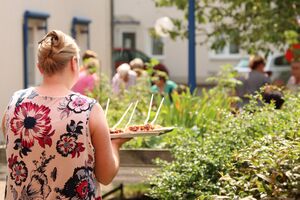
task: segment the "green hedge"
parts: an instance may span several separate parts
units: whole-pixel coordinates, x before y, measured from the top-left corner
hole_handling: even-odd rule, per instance
[[[240,83],[234,79],[235,75],[231,67],[225,66],[219,76],[211,79],[217,85],[213,89],[201,91],[200,97],[189,92],[179,95],[175,93],[173,97],[173,104],[164,105],[159,116],[158,123],[164,126],[177,126],[176,130],[160,137],[142,137],[134,139],[127,144],[126,148],[170,148],[175,159],[171,163],[156,161],[161,167],[156,175],[148,178],[151,185],[149,189],[149,195],[156,199],[240,199],[244,198],[253,199],[299,199],[300,144],[299,140],[300,130],[300,100],[299,95],[285,92],[285,102],[281,110],[276,110],[273,105],[261,103],[259,94],[253,98],[250,104],[242,111],[232,110],[232,105],[238,99],[231,95],[233,86]],[[140,83],[129,91],[124,91],[122,95],[118,97],[111,95],[110,88],[106,85],[90,95],[97,98],[101,104],[105,108],[107,97],[111,99],[108,115],[110,127],[116,123],[130,102],[140,101],[136,114],[133,120],[133,124],[143,123],[146,118],[147,110],[151,95],[148,87],[145,83]],[[156,94],[151,118],[153,118],[161,98]],[[121,127],[127,122],[127,117]]]

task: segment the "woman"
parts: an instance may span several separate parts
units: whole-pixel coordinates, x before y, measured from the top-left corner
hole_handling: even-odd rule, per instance
[[[151,88],[151,91],[154,93],[167,94],[171,97],[172,92],[177,88],[177,84],[174,82],[170,80],[169,81],[168,75],[164,72],[158,71],[154,72],[156,73],[153,78],[154,82],[154,84]]]
[[[72,86],[72,91],[77,92],[84,95],[88,95],[89,93],[93,92],[99,83],[99,79],[98,72],[100,67],[98,59],[94,58],[89,58],[82,61],[84,62],[81,72],[79,73],[79,77],[77,81],[73,87]]]
[[[136,84],[137,74],[132,70],[131,69],[130,65],[126,63],[122,63],[117,69],[117,72],[112,79],[112,89],[114,94],[118,95],[123,92],[123,91],[128,89],[132,86]]]
[[[253,95],[257,92],[260,92],[261,87],[271,84],[271,80],[270,79],[266,74],[264,70],[265,66],[265,61],[263,57],[259,56],[254,56],[250,61],[249,66],[251,70],[251,72],[245,77],[238,77],[238,78],[242,83],[242,85],[237,86],[236,91],[237,96],[241,98],[242,100],[243,101],[238,103],[238,107],[240,108],[249,103],[249,95]]]
[[[299,92],[300,84],[300,58],[299,61],[297,60],[291,62],[291,75],[290,79],[289,79],[287,84],[287,88],[294,92]]]
[[[14,94],[10,102],[2,121],[7,145],[6,152],[8,171],[5,199],[101,199],[100,183],[109,184],[118,171],[119,163],[118,150],[126,140],[120,139],[110,140],[108,126],[101,107],[95,100],[71,91],[70,90],[78,78],[79,70],[79,48],[71,37],[60,31],[50,31],[39,44],[38,51],[38,67],[43,77],[43,81],[40,86],[19,91]]]
[[[143,60],[139,58],[136,58],[131,61],[130,62],[129,64],[132,70],[132,71],[136,72],[137,75],[137,79],[143,80],[148,81],[146,80],[150,77],[148,77],[148,74],[146,70],[144,70],[145,66]]]

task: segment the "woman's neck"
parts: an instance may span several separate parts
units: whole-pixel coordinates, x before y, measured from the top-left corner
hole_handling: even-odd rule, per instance
[[[67,83],[63,80],[56,77],[44,77],[42,84],[40,86],[36,87],[37,92],[42,95],[55,96],[64,96],[70,93],[70,86],[69,88]]]

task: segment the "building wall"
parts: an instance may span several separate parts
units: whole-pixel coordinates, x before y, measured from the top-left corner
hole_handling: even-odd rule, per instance
[[[175,8],[156,8],[153,0],[114,0],[114,16],[123,16],[125,15],[133,17],[135,20],[140,22],[140,26],[136,26],[137,32],[137,48],[142,51],[150,55],[150,39],[148,29],[154,26],[155,22],[158,18],[168,16],[166,17],[184,18],[183,13]],[[164,38],[165,48],[165,56],[159,59],[169,68],[171,78],[178,82],[187,83],[188,77],[188,43],[187,39],[173,41],[169,38]],[[235,65],[241,57],[239,56],[213,56],[207,46],[203,46],[197,45],[196,50],[196,69],[197,83],[201,84],[209,75],[217,73],[220,69],[220,65],[229,64]],[[119,35],[120,35],[120,30],[126,28],[126,25],[117,25],[114,30],[115,40],[115,47],[120,47],[121,43]]]
[[[58,0],[53,0],[49,1],[43,0],[12,0],[10,1],[6,0],[1,4],[0,21],[1,26],[0,37],[0,58],[1,62],[0,73],[0,92],[1,96],[0,105],[0,113],[2,114],[13,92],[23,88],[23,30],[22,28],[24,12],[27,10],[35,12],[40,12],[47,13],[51,16],[48,19],[48,30],[57,29],[71,35],[71,24],[72,18],[76,16],[86,18],[91,20],[90,29],[90,48],[98,53],[102,65],[102,69],[106,74],[110,75],[111,71],[111,6],[111,0],[87,0],[83,1],[75,0],[66,0],[62,1]]]

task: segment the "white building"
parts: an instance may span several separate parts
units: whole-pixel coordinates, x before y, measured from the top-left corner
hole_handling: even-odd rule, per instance
[[[111,0],[86,0],[82,1],[76,0],[53,0],[49,1],[41,0],[4,0],[1,2],[0,23],[2,26],[0,33],[0,56],[1,60],[0,75],[0,91],[1,97],[0,104],[1,116],[11,96],[14,91],[30,86],[38,84],[41,78],[36,68],[36,54],[38,42],[47,31],[54,29],[60,30],[75,37],[83,53],[87,48],[94,50],[99,56],[101,63],[102,69],[105,73],[110,75],[111,71]]]
[[[158,59],[168,67],[172,79],[178,82],[187,83],[188,75],[188,43],[187,39],[174,41],[169,38],[162,38],[162,47],[160,42],[150,36],[149,29],[153,28],[156,20],[162,17],[172,17],[183,18],[183,13],[175,8],[156,8],[153,0],[114,0],[114,48],[124,47],[135,48],[144,52],[150,56]],[[203,83],[208,76],[214,74],[219,71],[221,65],[227,64],[227,63],[235,65],[241,57],[237,49],[233,46],[224,48],[224,50],[217,53],[211,51],[205,46],[197,45],[196,52],[196,75],[198,84]]]

